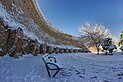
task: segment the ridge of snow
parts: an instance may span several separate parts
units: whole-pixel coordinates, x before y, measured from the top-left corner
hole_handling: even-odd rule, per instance
[[[16,23],[10,16],[6,11],[4,8],[4,7],[0,2],[0,17],[4,24],[10,26],[10,28],[15,29],[18,27],[18,23],[17,25]]]

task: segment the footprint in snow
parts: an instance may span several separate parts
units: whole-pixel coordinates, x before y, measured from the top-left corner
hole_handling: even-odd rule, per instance
[[[10,70],[7,68],[3,68],[1,72],[1,75],[4,76],[11,76],[12,75]]]

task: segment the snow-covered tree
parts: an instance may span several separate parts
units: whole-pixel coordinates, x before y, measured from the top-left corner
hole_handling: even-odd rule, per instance
[[[122,52],[122,56],[123,54],[123,46],[121,46],[120,49]]]
[[[79,30],[80,32],[81,34],[82,32],[82,36],[87,36],[85,37],[84,37],[84,41],[85,41],[88,47],[95,46],[98,52],[97,53],[98,56],[99,52],[99,46],[100,46],[102,41],[106,38],[111,36],[111,35],[110,31],[103,26],[98,24],[94,24],[96,25],[89,23],[86,22],[85,24],[81,26]]]
[[[112,38],[105,38],[105,39],[102,45],[103,50],[107,51],[104,53],[107,54],[107,53],[113,55],[112,54],[113,50],[116,49],[116,45],[114,43]],[[108,53],[108,52],[109,52],[110,53]]]

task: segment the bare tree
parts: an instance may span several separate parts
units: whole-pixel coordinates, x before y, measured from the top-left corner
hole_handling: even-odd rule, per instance
[[[96,24],[94,25],[86,22],[85,24],[81,26],[79,30],[82,34],[82,36],[86,36],[87,37],[83,40],[86,41],[87,46],[91,47],[89,46],[95,46],[97,50],[97,55],[99,55],[99,46],[100,46],[102,41],[106,38],[111,36],[111,35],[110,31],[103,26],[101,25]]]

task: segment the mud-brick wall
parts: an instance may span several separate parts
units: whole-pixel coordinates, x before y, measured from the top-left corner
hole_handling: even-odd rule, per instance
[[[13,6],[13,4],[12,6],[13,0],[0,0],[0,2],[7,10],[11,11]]]
[[[17,28],[13,30],[11,29],[7,26],[5,26],[0,20],[0,56],[2,56],[6,54],[9,54],[11,56],[16,56],[16,54],[23,54],[21,53],[26,54],[26,53],[39,54],[40,52],[40,48],[39,44],[37,40],[33,40],[26,38],[24,38],[23,31],[20,27],[17,27]]]
[[[8,51],[8,43],[7,45],[8,41],[8,37],[9,33],[6,27],[0,22],[0,55],[3,55],[7,53]]]
[[[17,54],[16,53],[16,52],[20,53],[22,51],[23,39],[23,32],[21,28],[18,28],[14,30],[12,30],[7,26],[5,26],[0,20],[0,56],[2,56],[8,53],[8,54],[13,55]]]

